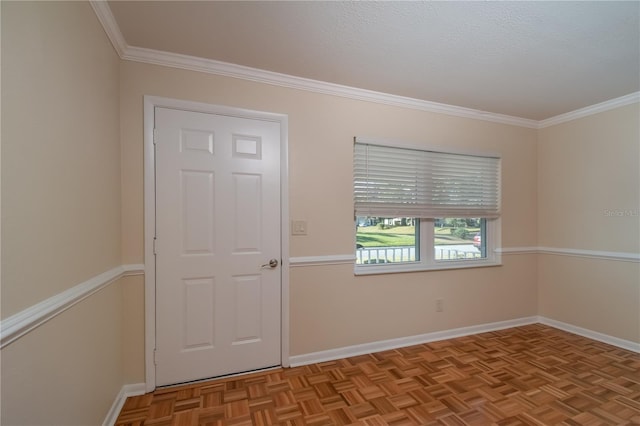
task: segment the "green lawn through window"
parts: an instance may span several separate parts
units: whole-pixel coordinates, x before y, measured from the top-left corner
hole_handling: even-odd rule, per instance
[[[398,226],[382,229],[375,224],[374,226],[358,227],[355,241],[365,247],[382,247],[405,246],[415,246],[415,226]],[[462,244],[470,244],[475,233],[479,232],[479,228],[466,228],[469,232],[467,239],[459,239],[451,234],[452,227],[435,227],[435,245]]]

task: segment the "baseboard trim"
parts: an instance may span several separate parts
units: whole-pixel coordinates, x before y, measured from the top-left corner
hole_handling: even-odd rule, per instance
[[[420,344],[460,337],[538,323],[615,346],[633,352],[640,353],[640,344],[558,321],[539,316],[533,316],[516,319],[447,330],[363,344],[292,356],[289,359],[291,367],[295,367],[372,353]]]
[[[103,426],[114,426],[125,402],[128,397],[143,395],[145,392],[146,383],[138,383],[136,384],[132,384],[124,385],[121,389],[107,414],[103,423]]]
[[[63,312],[95,293],[121,278],[127,276],[144,274],[144,265],[138,264],[122,265],[107,271],[49,298],[0,321],[0,349],[1,349]]]
[[[583,328],[541,316],[532,316],[522,318],[484,324],[465,327],[430,333],[350,346],[300,355],[292,356],[289,359],[291,367],[295,367],[388,350],[419,344],[471,335],[538,323],[618,347],[640,354],[640,344]],[[113,426],[117,420],[118,416],[128,397],[142,395],[147,392],[145,383],[138,383],[123,386],[114,401],[104,421],[102,426]]]
[[[539,323],[571,333],[585,337],[640,354],[640,344],[583,328],[541,316],[532,316],[516,319],[477,325],[418,335],[350,346],[289,357],[290,366],[295,367],[388,350],[414,345],[449,339],[532,324]],[[145,383],[124,385],[114,401],[105,419],[103,426],[113,426],[127,398],[133,396],[142,395],[147,392]]]
[[[587,329],[570,324],[548,318],[541,316],[538,317],[538,322],[567,332],[585,337],[627,350],[638,353],[640,353],[640,343],[633,342],[628,340],[622,339]]]
[[[356,345],[299,355],[289,357],[291,367],[293,367],[334,360],[344,358],[399,348],[403,347],[459,337],[509,328],[537,323],[539,319],[535,316],[516,319],[484,324],[453,329],[405,337],[386,340],[375,342]]]

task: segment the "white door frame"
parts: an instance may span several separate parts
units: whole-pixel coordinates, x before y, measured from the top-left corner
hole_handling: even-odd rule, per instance
[[[146,393],[155,390],[156,384],[154,353],[156,345],[156,298],[156,266],[154,252],[154,239],[156,226],[155,217],[155,160],[153,139],[155,107],[159,107],[251,119],[265,120],[280,123],[281,129],[281,169],[280,173],[281,207],[281,312],[281,366],[289,367],[289,269],[288,162],[288,116],[283,114],[270,113],[154,96],[144,96],[144,245],[145,279],[145,375]]]

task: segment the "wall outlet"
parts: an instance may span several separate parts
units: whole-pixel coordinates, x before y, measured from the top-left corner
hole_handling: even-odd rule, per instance
[[[444,300],[442,299],[436,299],[436,312],[443,312],[444,310]]]

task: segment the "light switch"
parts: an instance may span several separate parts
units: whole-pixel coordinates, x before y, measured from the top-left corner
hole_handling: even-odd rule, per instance
[[[307,222],[305,221],[301,221],[293,220],[291,223],[291,234],[294,235],[307,235]]]

